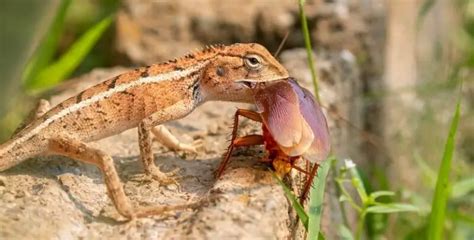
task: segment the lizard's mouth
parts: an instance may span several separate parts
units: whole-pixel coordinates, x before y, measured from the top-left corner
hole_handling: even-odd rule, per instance
[[[256,87],[256,86],[258,82],[254,80],[240,80],[235,82],[243,84],[246,87],[251,89]]]

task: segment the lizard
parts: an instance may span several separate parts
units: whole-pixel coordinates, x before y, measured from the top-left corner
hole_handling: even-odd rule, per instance
[[[169,131],[160,124],[185,117],[197,107],[207,101],[228,101],[252,103],[255,85],[259,82],[268,82],[288,77],[288,72],[262,45],[254,43],[237,43],[230,45],[215,45],[166,62],[139,68],[121,74],[91,87],[67,99],[48,110],[48,102],[43,101],[33,120],[4,143],[0,145],[0,171],[6,170],[32,157],[54,155],[64,156],[78,161],[94,165],[100,169],[110,198],[119,214],[130,220],[143,216],[152,215],[154,211],[147,208],[135,209],[126,195],[111,156],[99,149],[92,147],[87,143],[114,135],[131,128],[137,127],[141,161],[146,174],[163,184],[175,183],[171,173],[164,173],[155,165],[152,150],[152,135],[173,147],[191,151],[193,146],[180,143]]]

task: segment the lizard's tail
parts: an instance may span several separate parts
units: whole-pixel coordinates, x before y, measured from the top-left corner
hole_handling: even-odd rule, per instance
[[[39,154],[39,150],[40,148],[30,141],[23,143],[19,144],[15,142],[15,137],[13,139],[4,143],[0,145],[0,171],[6,170],[22,162],[27,159],[35,156]]]

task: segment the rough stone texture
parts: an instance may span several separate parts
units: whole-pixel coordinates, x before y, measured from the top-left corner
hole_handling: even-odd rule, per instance
[[[221,43],[226,44],[238,42],[254,42],[259,35],[266,39],[272,39],[275,35],[280,37],[270,42],[278,44],[282,37],[295,23],[295,17],[291,15],[297,13],[297,6],[292,0],[287,0],[275,2],[270,0],[234,1],[198,0],[191,3],[187,1],[162,1],[126,0],[123,10],[119,12],[117,20],[117,44],[119,51],[123,53],[134,63],[148,63],[167,59],[171,56],[179,56],[191,49],[200,48],[206,44]],[[269,7],[273,11],[268,11]]]
[[[274,1],[270,0],[238,0],[230,1],[208,0],[198,0],[194,2],[166,0],[158,1],[136,0],[125,0],[123,9],[118,13],[116,27],[117,39],[116,43],[118,51],[125,55],[127,59],[136,64],[147,64],[158,61],[162,61],[208,44],[229,44],[237,42],[261,42],[272,51],[276,51],[281,42],[287,33],[290,34],[283,49],[305,46],[300,26],[300,20],[297,1],[289,0]],[[339,51],[345,49],[349,50],[366,61],[368,57],[366,52],[368,41],[367,20],[362,12],[366,8],[356,0],[337,0],[333,1],[315,0],[306,2],[305,8],[309,26],[315,47],[319,49],[329,49]]]

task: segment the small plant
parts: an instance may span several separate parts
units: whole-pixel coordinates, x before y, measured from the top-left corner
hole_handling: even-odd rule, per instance
[[[371,213],[378,214],[384,214],[402,212],[418,212],[419,210],[416,206],[409,204],[393,202],[387,203],[378,201],[378,198],[385,196],[394,196],[396,193],[389,191],[377,191],[370,193],[367,192],[365,188],[361,177],[355,165],[352,160],[345,160],[345,166],[340,169],[339,174],[335,180],[342,194],[339,199],[342,202],[346,202],[354,209],[355,209],[358,215],[357,225],[355,233],[355,239],[361,239],[363,235],[364,225],[367,214]],[[353,198],[346,185],[350,185],[357,192],[358,200]],[[348,225],[343,227],[350,229]]]

